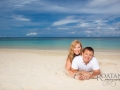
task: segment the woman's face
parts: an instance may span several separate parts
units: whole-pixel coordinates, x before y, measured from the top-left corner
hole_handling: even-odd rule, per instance
[[[80,44],[76,44],[73,50],[74,50],[75,55],[76,55],[80,54],[81,48]]]

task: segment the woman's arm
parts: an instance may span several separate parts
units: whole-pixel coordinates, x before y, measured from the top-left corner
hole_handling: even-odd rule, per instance
[[[67,58],[66,62],[65,67],[66,70],[68,75],[72,77],[74,76],[74,73],[71,69],[72,62],[71,64],[70,59]]]

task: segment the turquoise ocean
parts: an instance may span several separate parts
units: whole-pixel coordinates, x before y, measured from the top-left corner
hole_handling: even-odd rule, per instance
[[[68,50],[72,41],[75,40],[80,40],[83,46],[83,47],[90,46],[94,48],[96,50],[111,50],[120,51],[120,38],[83,38],[81,37],[79,38],[80,37],[76,38],[78,37],[74,38],[60,37],[44,37],[46,38],[38,37],[26,37],[28,38],[24,37],[26,38],[22,37],[8,37],[10,38],[5,37],[1,37],[0,40],[0,48],[3,49],[3,48],[6,49],[27,49],[42,50]]]

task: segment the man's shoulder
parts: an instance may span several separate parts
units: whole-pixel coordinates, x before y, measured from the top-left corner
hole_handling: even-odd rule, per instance
[[[94,57],[91,59],[94,61],[98,60]]]
[[[92,62],[97,62],[97,60],[94,56],[91,61]]]

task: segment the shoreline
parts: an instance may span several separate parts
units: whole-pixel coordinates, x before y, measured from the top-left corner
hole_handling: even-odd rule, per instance
[[[25,51],[23,50],[31,51],[29,50],[36,51],[61,51],[68,52],[69,51],[69,47],[68,49],[39,49],[25,48],[0,48],[0,50],[21,50]],[[93,48],[95,53],[98,52],[103,52],[116,53],[120,53],[120,50],[110,49],[95,49]]]

